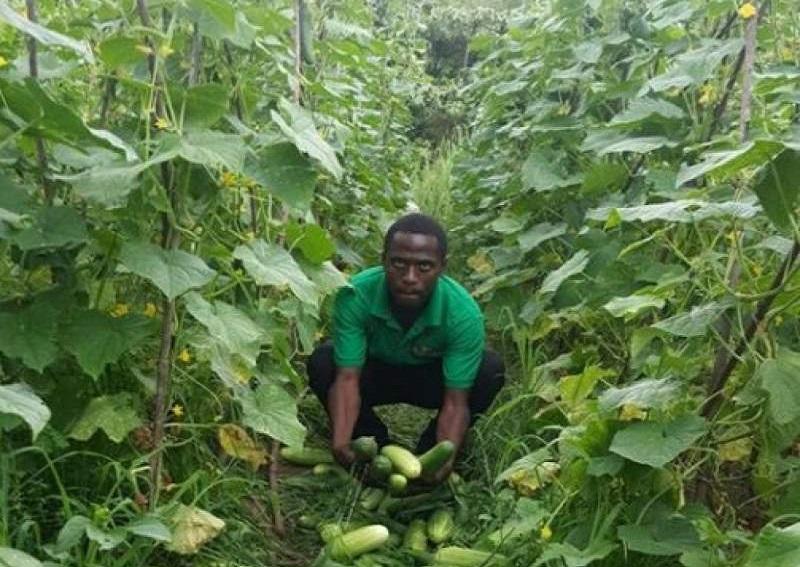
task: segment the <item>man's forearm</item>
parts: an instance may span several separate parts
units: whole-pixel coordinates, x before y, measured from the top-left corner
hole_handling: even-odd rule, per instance
[[[332,445],[334,449],[339,449],[349,445],[359,413],[360,407],[359,375],[355,372],[339,372],[336,379],[330,389],[328,399],[328,408],[331,419],[332,433]]]
[[[441,410],[437,423],[437,442],[448,440],[452,442],[456,447],[456,453],[462,445],[470,421],[469,408],[464,404],[446,405]]]

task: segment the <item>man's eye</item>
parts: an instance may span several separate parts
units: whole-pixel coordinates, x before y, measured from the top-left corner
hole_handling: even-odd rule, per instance
[[[432,264],[425,262],[427,263],[420,263],[419,266],[420,271],[425,272],[430,271],[432,268]]]
[[[391,264],[393,268],[400,269],[404,269],[405,267],[405,262],[401,260],[396,260],[396,259],[391,261]]]

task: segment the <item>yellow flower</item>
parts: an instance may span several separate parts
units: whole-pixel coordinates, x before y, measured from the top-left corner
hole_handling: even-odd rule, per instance
[[[191,362],[192,358],[192,356],[188,348],[183,348],[180,352],[177,357],[180,362],[185,363],[187,364]]]
[[[174,53],[174,49],[168,44],[162,44],[159,48],[158,52],[160,57],[165,58]]]
[[[178,418],[182,417],[184,414],[184,409],[182,405],[177,403],[173,405],[171,409],[174,416]]]
[[[746,2],[739,8],[738,13],[741,18],[746,20],[751,18],[757,14],[757,10],[755,6],[750,2]]]
[[[145,55],[152,55],[153,53],[152,49],[148,46],[144,44],[139,44],[135,46],[137,50]]]
[[[223,187],[230,188],[237,187],[238,183],[237,177],[235,173],[228,171],[224,171],[219,178],[219,182]]]
[[[143,313],[146,317],[153,318],[157,315],[157,308],[155,304],[149,302],[147,303],[146,303],[144,308]]]
[[[716,91],[713,85],[709,84],[705,84],[700,88],[701,95],[698,100],[699,104],[703,105],[707,105],[712,102],[716,101]]]
[[[124,303],[116,303],[110,311],[111,316],[117,318],[125,316],[129,313],[129,306]]]
[[[158,117],[155,121],[154,124],[155,128],[159,129],[160,130],[165,130],[169,128],[170,127],[170,123],[166,118],[162,117]]]
[[[622,421],[644,420],[647,416],[646,412],[634,404],[627,403],[623,405],[620,411],[619,419]]]
[[[0,68],[4,67],[8,64],[8,60],[5,57],[1,56],[0,57]]]
[[[552,537],[553,533],[552,534],[552,530],[548,524],[545,524],[540,530],[539,534],[541,539],[545,541],[549,541]]]

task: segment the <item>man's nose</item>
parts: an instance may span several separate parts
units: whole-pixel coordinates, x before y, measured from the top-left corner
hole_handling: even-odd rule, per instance
[[[403,278],[404,283],[411,284],[416,283],[419,278],[418,270],[414,266],[410,266],[405,272]]]

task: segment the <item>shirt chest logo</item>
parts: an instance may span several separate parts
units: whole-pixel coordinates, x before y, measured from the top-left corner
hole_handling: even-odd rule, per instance
[[[419,358],[434,358],[441,357],[443,353],[441,350],[430,345],[426,344],[422,342],[417,342],[411,346],[411,351],[413,355]]]

